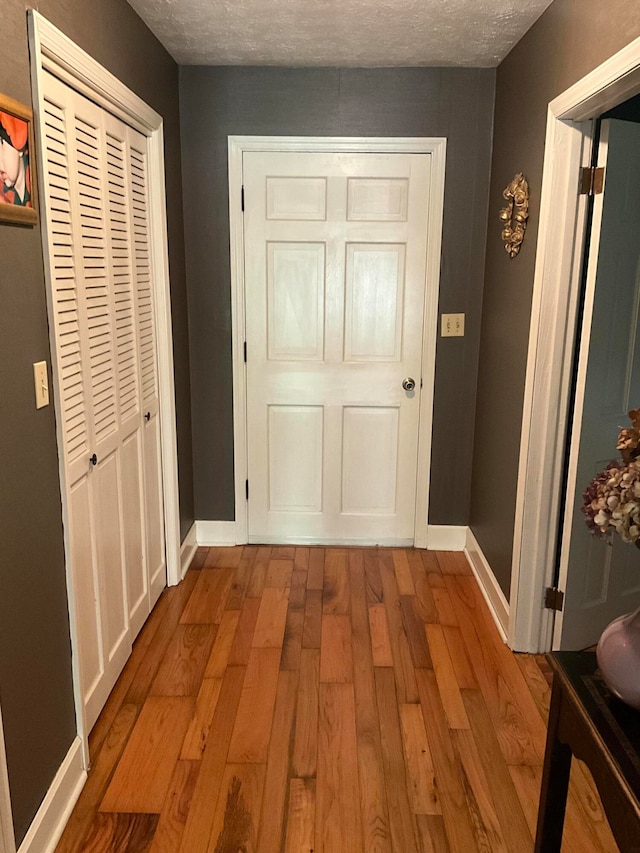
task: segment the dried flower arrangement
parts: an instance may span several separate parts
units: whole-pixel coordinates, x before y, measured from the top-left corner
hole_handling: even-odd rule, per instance
[[[596,475],[583,493],[583,513],[590,532],[600,538],[611,540],[614,534],[619,535],[622,540],[640,546],[640,409],[634,409],[628,413],[633,427],[620,430],[616,449],[620,452],[621,459],[612,461],[605,469]]]

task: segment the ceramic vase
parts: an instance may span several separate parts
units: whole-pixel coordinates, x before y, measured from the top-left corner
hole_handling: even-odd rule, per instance
[[[631,707],[640,710],[640,608],[635,612],[618,618],[607,626],[601,636],[597,646],[597,661],[605,683],[614,695]]]

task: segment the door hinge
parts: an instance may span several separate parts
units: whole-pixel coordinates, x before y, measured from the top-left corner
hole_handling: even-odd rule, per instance
[[[603,167],[584,167],[581,169],[580,184],[580,193],[591,196],[603,193],[605,168]]]
[[[557,611],[562,611],[564,598],[564,593],[555,587],[550,587],[545,589],[545,608]]]
[[[244,213],[245,207],[245,191],[244,186],[242,186],[241,191],[241,209]]]
[[[243,347],[243,353],[244,363],[247,363],[247,343],[245,340]]]
[[[248,478],[245,482],[245,486],[246,500],[250,499],[249,498],[249,483]]]

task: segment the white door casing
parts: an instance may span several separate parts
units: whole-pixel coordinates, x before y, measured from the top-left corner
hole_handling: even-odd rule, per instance
[[[572,650],[585,648],[596,643],[604,627],[615,618],[636,608],[640,602],[640,553],[616,537],[611,545],[589,534],[582,511],[582,494],[588,482],[616,456],[615,446],[619,429],[628,422],[627,412],[640,406],[640,348],[638,339],[640,314],[640,271],[637,236],[640,220],[640,124],[609,119],[602,122],[597,165],[605,169],[604,191],[594,199],[577,378],[576,399],[572,429],[559,584],[565,593],[564,609],[555,616],[554,647]]]
[[[522,652],[543,652],[551,649],[554,619],[552,611],[544,609],[544,589],[552,583],[556,548],[568,407],[586,207],[586,198],[579,195],[580,168],[590,161],[590,120],[640,92],[640,41],[639,37],[549,103],[545,148],[540,215],[525,388],[515,518],[509,631],[509,647]]]
[[[151,425],[155,432],[154,441],[146,441],[148,456],[161,455],[161,482],[144,482],[143,488],[156,493],[156,507],[162,516],[166,535],[166,573],[169,584],[180,581],[180,558],[175,411],[168,272],[164,179],[162,118],[34,10],[28,13],[34,104],[39,132],[37,139],[41,163],[44,158],[46,145],[42,132],[45,122],[44,75],[47,70],[129,126],[130,150],[144,149],[146,221],[144,225],[155,250],[145,259],[132,259],[136,284],[136,306],[146,286],[140,273],[145,264],[152,273],[155,315],[151,319],[157,350],[156,388],[147,410],[150,416],[146,429]],[[69,503],[66,497],[69,480],[64,461],[65,441],[61,400],[63,396],[55,349],[52,345],[52,357],[63,504],[64,533],[72,647],[72,662],[78,734],[82,737],[85,765],[88,765],[87,725],[85,720],[76,615],[77,594],[72,555],[74,546]],[[143,578],[122,580],[131,599],[131,622],[134,627],[141,617],[135,613],[136,603],[144,600],[153,602],[159,593],[158,581],[165,569],[158,564],[148,566],[152,581],[149,595],[142,590]],[[50,328],[54,327],[55,303],[51,273],[52,257],[49,241],[52,225],[50,211],[44,203],[41,209]],[[124,462],[132,471],[137,457],[140,482],[144,479],[144,465],[135,431],[129,436],[129,459]],[[135,510],[136,483],[132,480],[129,509]],[[120,506],[120,520],[125,509]],[[94,576],[92,582],[96,584],[100,581]],[[152,528],[147,519],[147,531]]]
[[[430,159],[429,154],[248,153],[244,157],[246,317],[249,510],[249,542],[413,544]],[[404,377],[414,377],[416,390],[407,391],[401,387]]]
[[[245,283],[243,219],[240,204],[243,176],[243,158],[253,151],[259,161],[258,152],[271,152],[271,156],[276,156],[275,151],[283,154],[281,161],[283,168],[299,153],[310,153],[337,156],[345,154],[344,163],[356,164],[357,158],[345,155],[368,154],[382,155],[397,153],[431,155],[423,160],[430,160],[430,190],[426,199],[426,215],[425,222],[426,240],[423,245],[426,262],[422,272],[422,288],[426,279],[429,284],[424,297],[424,309],[417,309],[418,316],[411,317],[410,326],[433,330],[433,334],[425,336],[421,351],[418,345],[418,364],[415,378],[419,387],[420,375],[423,380],[423,393],[413,399],[419,414],[417,466],[414,448],[412,478],[417,470],[417,496],[414,500],[415,512],[415,527],[412,522],[409,534],[401,537],[393,536],[389,540],[414,541],[418,547],[426,547],[428,492],[435,353],[435,331],[436,327],[443,197],[444,193],[444,169],[445,139],[341,139],[230,137],[229,148],[232,286],[233,296],[232,300],[234,339],[234,416],[236,507],[236,534],[238,542],[247,541],[248,537],[245,495],[245,482],[247,471],[247,441],[246,428],[247,418],[252,419],[246,408],[246,380],[243,359],[243,346],[245,339],[245,301],[251,298]],[[317,227],[320,220],[312,218],[286,222],[277,218],[278,191],[277,182],[272,184],[271,202],[277,206],[272,209],[268,222],[270,228],[281,229],[280,239],[271,239],[268,251],[264,251],[263,276],[278,269],[280,285],[271,289],[271,300],[277,299],[277,292],[283,293],[283,283],[300,264],[310,270],[314,269],[314,278],[326,265],[328,296],[325,309],[324,300],[316,294],[314,316],[319,319],[321,312],[326,312],[326,340],[316,324],[313,343],[309,337],[309,324],[305,328],[306,344],[302,346],[295,373],[301,368],[301,376],[308,376],[317,368],[318,354],[326,348],[327,360],[332,359],[335,366],[345,360],[345,346],[351,362],[348,367],[356,376],[358,370],[364,377],[370,368],[363,359],[359,364],[357,350],[362,343],[362,325],[352,324],[354,331],[351,335],[348,323],[344,343],[342,339],[343,297],[331,297],[331,288],[340,287],[339,279],[349,267],[357,272],[364,265],[373,263],[379,269],[384,265],[397,276],[400,239],[386,237],[384,250],[369,251],[371,221],[363,218],[358,221],[355,217],[364,214],[353,213],[354,219],[347,224],[353,229],[352,245],[345,249],[344,234],[342,238],[342,259],[339,251],[333,250],[336,261],[330,261],[331,247],[326,252],[316,244],[324,241],[311,233]],[[382,406],[375,399],[363,405],[362,388],[376,384],[368,381],[352,384],[350,394],[358,387],[361,398],[352,397],[345,414],[329,413],[319,413],[317,405],[291,398],[284,403],[273,403],[268,416],[264,412],[262,416],[263,429],[261,442],[265,441],[265,423],[269,419],[279,427],[276,434],[281,438],[271,449],[275,459],[280,452],[284,456],[285,445],[291,450],[291,443],[286,439],[287,431],[295,420],[302,425],[313,443],[320,427],[327,421],[336,433],[342,433],[346,421],[348,430],[354,424],[351,434],[355,436],[359,425],[356,421],[379,419],[387,429],[386,447],[393,445],[393,435],[401,398],[398,392],[404,394],[400,386],[403,376],[385,379],[388,390],[392,385],[396,398],[392,406],[388,406],[388,397]],[[312,511],[307,513],[307,520],[316,513],[312,508],[317,506],[320,484],[324,490],[325,495],[332,490],[333,507],[339,506],[342,490],[351,501],[357,498],[356,492],[345,487],[339,467],[342,463],[342,452],[337,459],[328,459],[328,468],[335,468],[331,477],[326,472],[311,486],[309,482],[300,481],[304,499],[309,502]],[[266,469],[263,468],[262,477],[263,496],[269,495],[276,502],[281,501],[280,517],[288,520],[294,515],[286,503],[287,477],[267,486]],[[335,204],[342,207],[345,220],[348,197],[346,175],[341,178],[336,174],[326,185],[329,189],[327,196],[330,205]],[[276,352],[282,342],[282,331],[288,327],[286,322],[278,327],[271,325],[272,337],[272,365],[276,374],[283,371],[284,358]],[[306,201],[302,200],[302,204],[312,204],[307,214],[310,218],[316,215],[311,208],[317,203],[317,191],[325,179],[314,181],[319,175],[306,175],[311,180],[303,191],[306,195]],[[360,190],[360,201],[368,194],[371,199],[377,192],[380,196],[380,187],[375,188],[375,173],[371,184],[353,184],[352,190]],[[379,343],[386,334],[388,344],[397,333],[400,322],[400,316],[398,312],[394,317],[397,322],[392,325],[382,324]],[[299,456],[298,463],[308,464],[311,455],[303,442],[298,442],[295,451]],[[293,228],[297,235],[293,240],[300,243],[292,254],[288,252],[286,244]],[[343,200],[339,201],[340,192],[336,192],[335,201],[331,201],[331,180],[335,181],[335,193],[341,179],[343,186]],[[405,186],[406,175],[400,179],[394,190],[396,200],[402,204],[404,188],[397,194],[395,190]],[[393,218],[398,218],[398,213],[391,212],[385,226],[391,230],[399,228],[399,223],[394,223]],[[263,288],[264,295],[261,299],[263,321],[265,316],[269,290]],[[371,519],[368,520],[369,528],[364,534],[366,541],[380,541],[379,536],[370,534]],[[263,193],[263,202],[255,201],[257,217],[260,210],[265,211],[267,200]],[[250,348],[252,335],[248,325],[254,321],[248,315],[246,331]],[[305,540],[326,541],[321,531]],[[375,366],[385,371],[384,360],[389,357],[383,354],[380,361],[376,360]],[[352,537],[336,535],[334,530],[331,541],[345,541]],[[341,381],[327,381],[326,385],[336,391]],[[355,440],[353,460],[363,450]],[[247,185],[245,194],[247,210],[252,203]],[[289,313],[281,315],[291,320],[297,315],[294,307]],[[263,352],[267,353],[266,326],[263,335]],[[335,231],[337,224],[329,222],[322,226]],[[308,392],[309,384],[302,380],[300,390]],[[304,296],[309,300],[312,289],[309,285]],[[249,350],[249,370],[251,370],[251,348]],[[380,521],[384,514],[378,512],[376,520]],[[297,538],[301,537],[300,530],[292,534]],[[396,409],[390,415],[384,408]],[[351,520],[363,514],[355,512]],[[301,347],[301,339],[298,335],[297,345]],[[373,471],[372,483],[378,473]],[[333,238],[337,245],[337,231]],[[260,317],[259,313],[254,313],[254,319]],[[361,174],[359,178],[371,177]],[[288,471],[292,472],[290,460]],[[328,163],[332,158],[325,156]],[[289,170],[288,177],[294,177]],[[351,177],[358,178],[357,172]],[[297,166],[302,163],[295,160]],[[384,291],[384,285],[378,285]]]

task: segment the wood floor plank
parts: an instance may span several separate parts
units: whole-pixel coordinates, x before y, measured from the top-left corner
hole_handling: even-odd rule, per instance
[[[359,551],[352,551],[349,562],[352,606],[352,640],[354,663],[354,688],[356,715],[356,729],[363,839],[364,850],[374,853],[391,853],[392,849],[378,712],[377,707],[371,637],[369,631],[369,616],[367,607],[365,556]]]
[[[468,562],[463,552],[441,551],[436,551],[436,558],[441,570],[442,574],[447,575],[454,575],[471,576],[471,570]]]
[[[208,555],[209,549],[208,547],[198,547],[189,566],[189,571],[198,571],[203,567]]]
[[[196,585],[200,572],[194,572],[190,577],[189,572],[183,582],[177,586],[163,592],[162,597],[166,596],[168,606],[162,611],[161,620],[151,642],[146,647],[141,660],[131,679],[124,678],[122,687],[129,680],[128,686],[122,701],[127,704],[135,704],[142,706],[148,694],[154,679],[175,631],[186,603],[189,599]],[[121,696],[121,685],[119,680],[108,703],[110,706],[112,698]],[[102,723],[101,718],[93,729],[96,733]]]
[[[425,724],[421,707],[417,704],[406,704],[400,706],[400,714],[401,726],[409,783],[409,790],[413,814],[442,814],[442,809],[440,804],[430,748],[427,738]]]
[[[191,624],[199,623],[212,624],[219,624],[223,614],[227,598],[230,591],[234,575],[234,568],[224,568],[208,569],[200,570],[195,587],[182,615],[181,622]]]
[[[275,559],[294,560],[295,556],[295,546],[274,546],[272,550],[272,558]]]
[[[350,590],[348,572],[348,554],[346,550],[341,548],[327,548],[325,552],[323,598],[323,615],[348,615],[350,611]]]
[[[291,586],[291,580],[293,572],[293,560],[272,559],[268,563],[265,581],[265,588],[287,588]]]
[[[240,619],[241,611],[235,610],[226,610],[223,615],[217,632],[210,656],[205,668],[204,678],[222,678],[228,664],[231,650]]]
[[[445,582],[457,612],[461,614],[460,627],[471,662],[500,744],[506,763],[542,764],[546,737],[545,728],[522,673],[512,653],[502,641],[486,607],[474,578],[446,575]]]
[[[425,633],[425,624],[420,618],[417,612],[415,596],[400,595],[400,604],[403,625],[407,638],[414,667],[419,668],[433,668],[430,650]]]
[[[255,558],[252,572],[247,586],[246,595],[250,598],[259,598],[262,594],[265,584],[267,567],[272,555],[272,551],[271,547],[265,546],[259,547]]]
[[[353,666],[351,636],[351,626],[349,617],[342,615],[323,615],[322,620],[321,654],[320,659],[320,682],[353,682]]]
[[[298,688],[294,749],[292,761],[292,775],[303,778],[315,776],[317,767],[318,705],[318,696],[320,672],[320,651],[316,649],[302,649]]]
[[[548,717],[550,701],[550,689],[534,655],[526,654],[517,654],[515,657],[516,661],[522,672],[530,692],[545,725]]]
[[[472,817],[476,841],[480,850],[485,850],[489,853],[506,853],[510,848],[505,842],[490,793],[490,787],[477,748],[473,733],[467,730],[457,730],[451,732],[454,747],[466,778],[466,790],[468,809]]]
[[[245,596],[247,587],[253,572],[253,569],[258,550],[256,546],[244,546],[242,552],[242,558],[235,572],[232,584],[225,605],[225,609],[235,611],[240,609]]]
[[[379,566],[383,588],[384,604],[386,608],[391,646],[394,663],[394,671],[399,704],[414,703],[418,701],[418,693],[414,666],[403,622],[399,595],[393,569],[393,564],[389,555],[379,552]]]
[[[376,668],[375,673],[375,680],[377,703],[380,725],[382,750],[389,814],[390,832],[394,850],[401,850],[410,853],[418,850],[415,827],[410,806],[407,779],[407,772],[404,759],[394,675],[393,670],[389,668]]]
[[[318,768],[316,794],[315,853],[343,853],[347,851],[362,849],[362,839],[360,813],[355,714],[353,685],[344,683],[321,683],[319,698],[319,733]]]
[[[252,598],[246,597],[242,606],[238,623],[232,645],[229,654],[228,665],[233,666],[246,666],[248,662],[252,644],[256,623],[261,602],[261,598]]]
[[[408,554],[408,559],[415,590],[416,611],[420,619],[426,623],[436,623],[438,620],[438,615],[432,591],[428,581],[427,574],[419,552],[415,550],[410,550]]]
[[[411,596],[415,595],[415,588],[406,549],[393,549],[393,562],[398,589],[401,596]]]
[[[494,802],[497,816],[509,848],[514,853],[531,848],[533,842],[502,751],[499,743],[482,693],[478,690],[463,690],[462,694],[468,716],[472,729],[481,763],[484,769],[490,793]]]
[[[217,549],[218,553],[216,561],[216,567],[225,569],[227,568],[236,569],[239,565],[242,558],[243,550],[243,546],[232,546],[230,547],[220,547]]]
[[[265,778],[265,766],[253,764],[227,764],[223,777],[207,853],[234,853],[239,850],[245,853],[257,853],[257,837]]]
[[[196,696],[200,688],[206,667],[216,636],[217,626],[208,624],[179,624],[150,689],[150,695],[169,696]]]
[[[418,831],[421,853],[456,853],[450,848],[445,829],[444,821],[441,815],[417,815],[417,821]]]
[[[200,767],[200,761],[186,760],[179,760],[176,765],[167,796],[164,803],[150,849],[149,853],[174,853],[179,849],[197,780]]]
[[[453,746],[434,673],[428,670],[419,670],[417,674],[418,689],[437,781],[439,796],[447,835],[452,851],[464,851],[470,853],[478,851],[471,816],[468,810],[464,776]]]
[[[458,627],[458,616],[452,602],[444,581],[442,574],[430,573],[427,577],[429,586],[431,590],[435,604],[438,617],[438,623],[442,625],[454,626]]]
[[[182,747],[180,755],[182,760],[198,760],[202,757],[219,698],[222,686],[222,678],[204,678],[196,702],[195,711],[188,728]]]
[[[294,568],[291,579],[291,583],[289,599],[289,606],[291,609],[304,611],[306,601],[307,569],[298,569]]]
[[[389,636],[389,631],[386,613],[386,609],[383,604],[376,604],[368,608],[372,653],[374,666],[393,666],[393,660]]]
[[[83,842],[83,853],[144,853],[149,851],[158,821],[158,815],[148,814],[98,814],[92,824],[89,833]]]
[[[282,650],[281,667],[282,670],[297,670],[300,666],[303,636],[304,612],[296,609],[292,608],[290,604],[287,614]]]
[[[282,648],[287,616],[289,597],[289,589],[277,587],[265,587],[261,600],[251,646],[255,648]]]
[[[211,736],[208,740],[201,762],[201,766],[182,838],[179,853],[207,853],[225,765],[231,737],[246,671],[244,667],[229,666],[225,672],[220,695],[210,730]]]
[[[366,583],[366,598],[369,605],[379,604],[383,602],[383,589],[379,566],[377,549],[365,549],[363,555],[363,561]]]
[[[427,574],[435,573],[442,574],[441,569],[437,557],[437,552],[420,548],[419,552],[423,565]]]
[[[316,547],[310,549],[308,566],[307,587],[308,590],[317,590],[322,591],[324,579],[324,569],[325,549]]]
[[[251,650],[239,705],[229,747],[228,762],[233,764],[244,763],[266,764],[272,723],[277,690],[281,650],[274,648],[255,648]]]
[[[319,649],[321,644],[322,618],[322,594],[321,590],[308,589],[306,594],[304,625],[303,632],[303,648],[314,648]]]
[[[119,710],[99,749],[92,757],[92,766],[87,781],[71,814],[56,848],[56,853],[82,853],[82,844],[95,817],[97,805],[102,799],[118,761],[121,756],[136,721],[139,709],[134,705],[122,705]]]
[[[281,671],[279,676],[274,717],[267,762],[262,813],[257,848],[259,853],[280,853],[284,831],[284,825],[289,769],[293,748],[294,721],[296,714],[296,699],[298,691],[298,673],[294,671]]]
[[[478,683],[459,627],[450,625],[443,625],[442,629],[451,659],[458,686],[461,689],[468,688],[473,689],[478,687]]]
[[[285,853],[311,853],[315,846],[315,780],[292,778],[289,784],[289,805],[286,826]]]
[[[304,571],[305,573],[308,571],[310,555],[310,547],[295,547],[294,566],[294,571]]]
[[[433,666],[440,696],[450,729],[469,729],[469,723],[449,651],[441,625],[429,624],[424,626],[433,660]]]
[[[99,809],[103,812],[146,813],[160,814],[190,721],[194,710],[194,699],[190,697],[164,697],[152,696],[147,699],[134,727]],[[145,785],[140,785],[140,776],[146,780]]]

